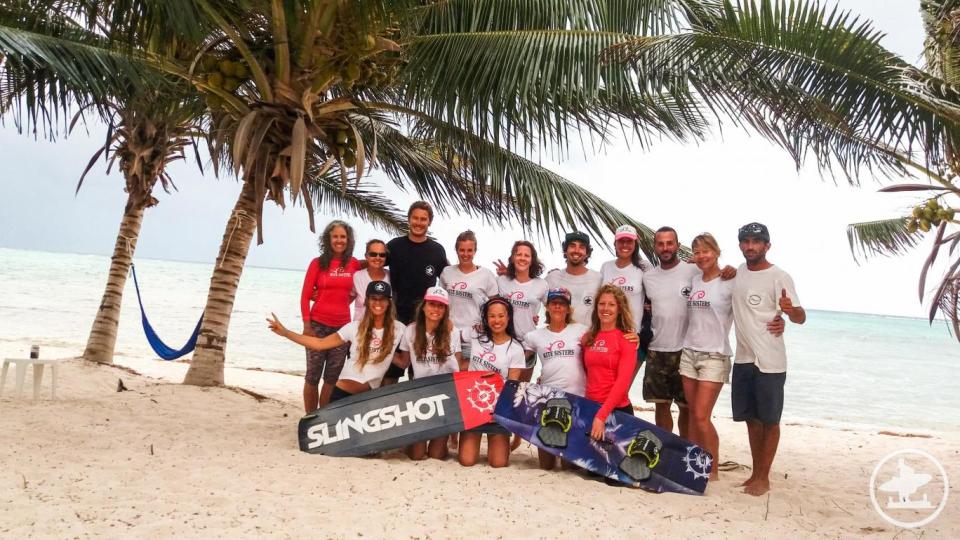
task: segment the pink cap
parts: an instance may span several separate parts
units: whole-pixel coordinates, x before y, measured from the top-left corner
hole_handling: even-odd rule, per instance
[[[432,301],[444,304],[445,305],[449,305],[449,297],[448,293],[444,288],[440,287],[430,287],[426,292],[424,297],[424,301]]]
[[[629,225],[623,225],[616,229],[615,236],[615,240],[618,240],[622,238],[626,238],[634,240],[638,240],[638,236],[635,228]]]

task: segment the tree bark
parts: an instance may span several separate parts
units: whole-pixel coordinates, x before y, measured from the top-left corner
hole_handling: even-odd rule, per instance
[[[96,316],[89,335],[83,358],[89,361],[101,363],[112,363],[116,340],[124,288],[133,257],[144,214],[142,205],[134,204],[134,196],[128,198],[111,260],[106,287]]]
[[[224,382],[224,362],[228,328],[238,285],[256,226],[256,206],[254,182],[248,178],[244,183],[241,193],[228,222],[210,284],[206,306],[196,348],[183,384],[202,386],[221,386]]]

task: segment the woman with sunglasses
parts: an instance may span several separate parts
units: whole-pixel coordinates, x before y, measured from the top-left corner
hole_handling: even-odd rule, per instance
[[[471,353],[468,366],[468,371],[492,371],[499,374],[505,379],[518,380],[525,366],[525,357],[523,349],[515,334],[513,326],[513,310],[510,302],[499,296],[494,296],[481,306],[481,332],[470,330],[464,335],[469,337],[471,345]],[[459,454],[459,462],[464,466],[473,466],[478,460],[482,434],[487,434],[488,452],[488,462],[493,467],[505,467],[509,465],[510,443],[510,432],[494,422],[460,433]]]
[[[382,240],[373,239],[366,242],[365,253],[366,269],[355,272],[353,276],[354,311],[353,320],[358,321],[362,318],[365,308],[365,292],[368,284],[374,281],[383,281],[390,284],[389,272],[385,270],[385,264],[388,253],[386,245]]]

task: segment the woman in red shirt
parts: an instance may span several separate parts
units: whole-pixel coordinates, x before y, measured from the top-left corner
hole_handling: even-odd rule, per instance
[[[352,255],[355,242],[352,227],[343,221],[335,220],[327,225],[320,237],[320,256],[312,260],[307,270],[301,294],[301,311],[304,327],[303,334],[322,338],[334,333],[351,320],[350,309],[353,287],[353,274],[362,267]],[[344,364],[349,348],[349,342],[324,351],[307,349],[307,366],[303,394],[305,411],[309,413],[327,404]],[[323,381],[322,389],[317,390],[321,377]]]
[[[592,316],[591,329],[583,336],[583,358],[586,375],[585,397],[602,404],[592,423],[591,436],[599,441],[604,438],[606,418],[615,410],[633,415],[633,409],[627,394],[634,378],[637,344],[626,337],[634,332],[634,323],[627,298],[619,287],[607,283],[598,290]]]

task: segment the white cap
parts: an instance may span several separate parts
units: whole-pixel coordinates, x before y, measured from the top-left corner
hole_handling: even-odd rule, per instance
[[[444,288],[440,287],[430,287],[426,292],[424,299],[426,301],[432,301],[444,304],[445,305],[449,305],[449,296],[447,292]]]
[[[629,225],[623,225],[616,229],[615,236],[615,240],[618,240],[622,238],[628,238],[633,240],[637,240],[638,238],[637,232],[635,228]]]

